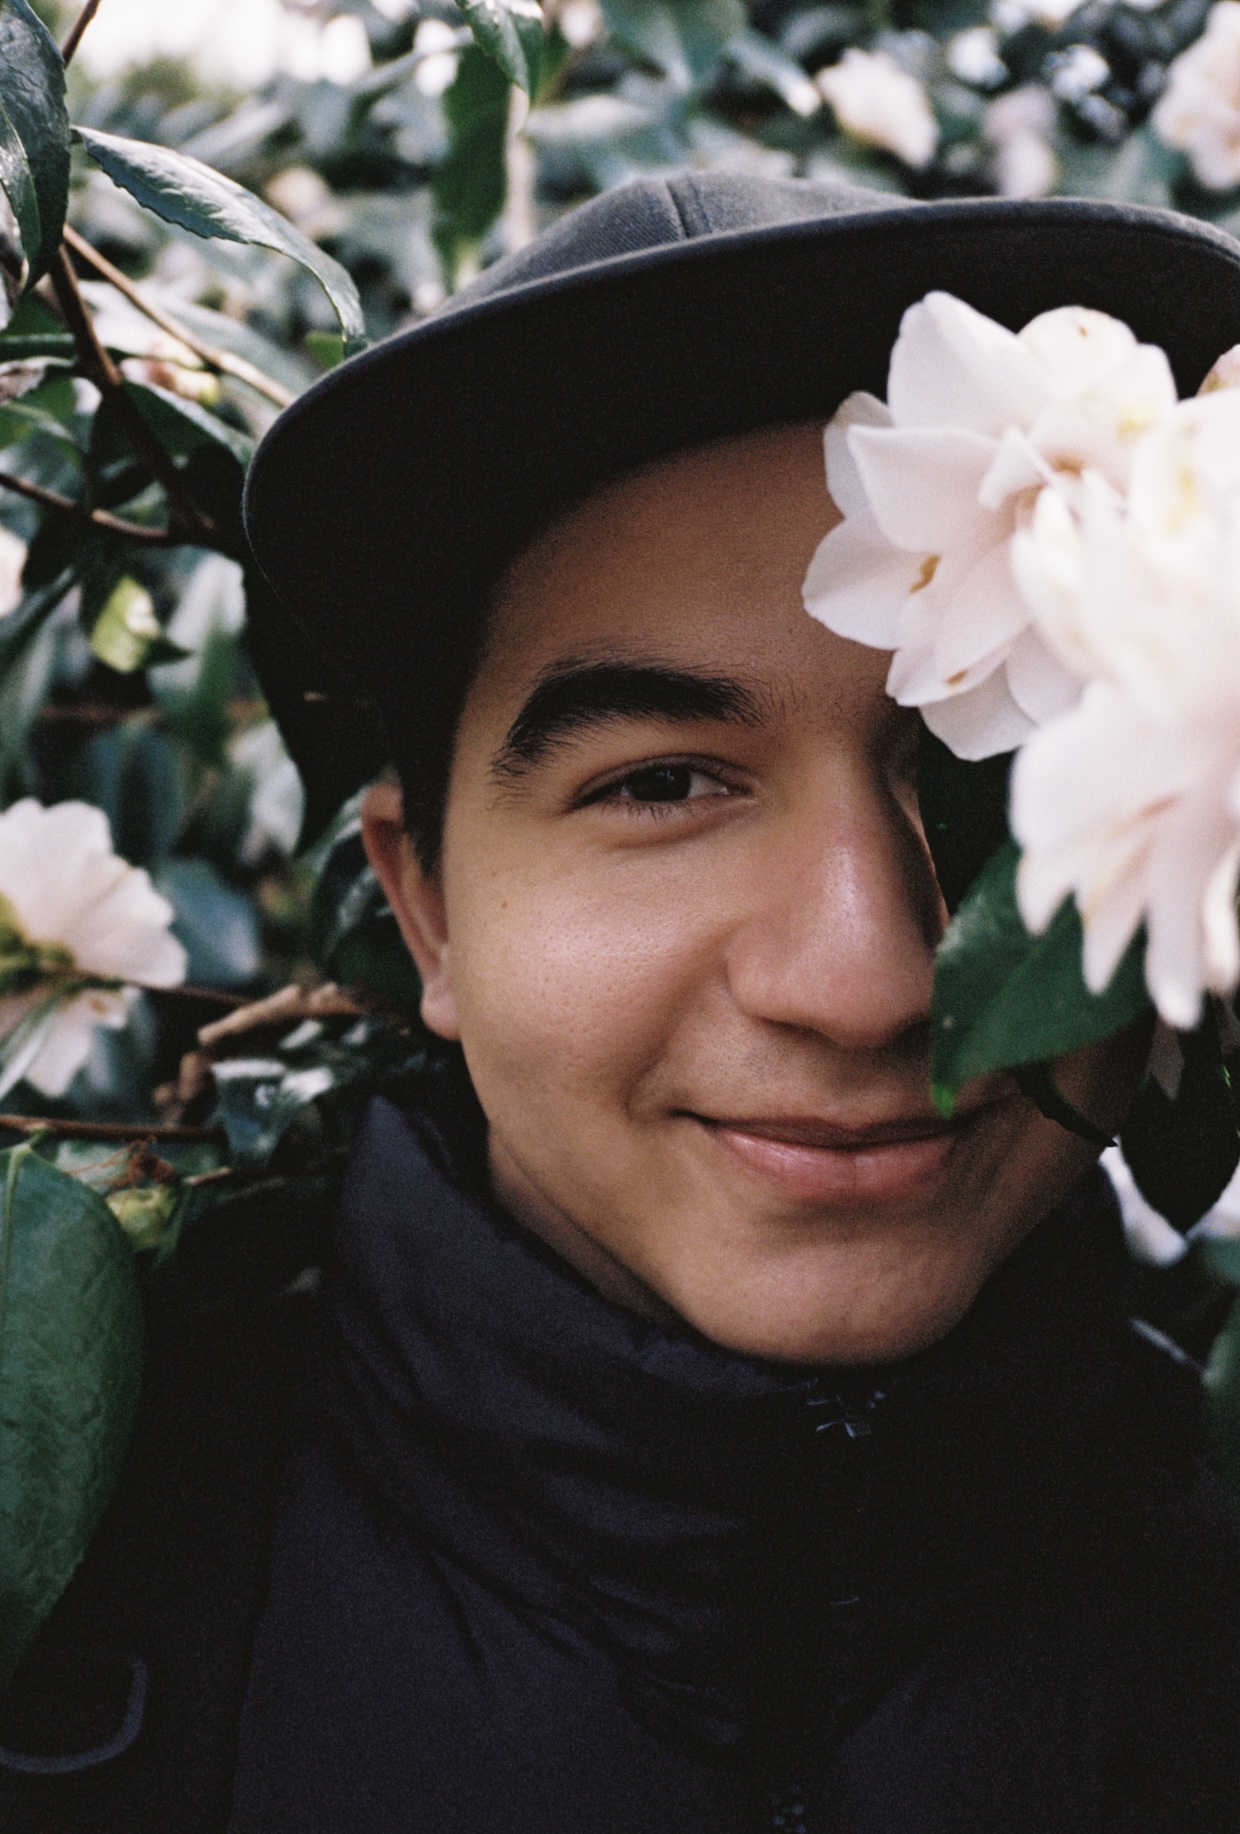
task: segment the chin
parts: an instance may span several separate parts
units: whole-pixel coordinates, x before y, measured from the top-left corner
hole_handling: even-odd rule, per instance
[[[847,1265],[836,1258],[832,1268],[792,1273],[786,1268],[766,1278],[739,1279],[725,1288],[713,1283],[708,1289],[669,1297],[676,1310],[697,1330],[724,1348],[769,1361],[845,1367],[879,1366],[906,1359],[940,1341],[962,1320],[980,1291],[990,1269],[983,1265],[928,1268],[922,1259],[902,1272],[876,1278],[872,1269]]]

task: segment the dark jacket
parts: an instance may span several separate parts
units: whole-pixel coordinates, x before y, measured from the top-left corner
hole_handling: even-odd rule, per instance
[[[862,1376],[770,1366],[619,1311],[486,1201],[435,1126],[374,1103],[339,1206],[323,1306],[286,1292],[299,1250],[275,1258],[267,1290],[157,1324],[145,1423],[109,1524],[32,1660],[0,1741],[46,1752],[115,1735],[137,1656],[149,1678],[141,1729],[126,1750],[73,1776],[0,1774],[3,1834],[773,1834],[1235,1834],[1240,1824],[1240,1556],[1203,1453],[1197,1375],[1126,1324],[1117,1306],[1122,1250],[1116,1210],[1097,1174],[1016,1253],[945,1343],[895,1369]],[[322,1320],[312,1395],[284,1460],[297,1342],[316,1313]]]

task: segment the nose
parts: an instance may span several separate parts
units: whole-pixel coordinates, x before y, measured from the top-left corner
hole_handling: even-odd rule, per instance
[[[818,1034],[848,1051],[874,1051],[926,1031],[930,1016],[934,953],[946,916],[920,829],[884,783],[855,766],[832,770],[770,825],[747,913],[731,934],[726,966],[733,1000],[751,1018]]]

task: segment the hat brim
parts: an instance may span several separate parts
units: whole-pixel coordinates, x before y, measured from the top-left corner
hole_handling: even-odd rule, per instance
[[[1218,230],[1168,213],[1091,201],[978,199],[908,205],[699,238],[622,256],[481,299],[382,343],[331,374],[281,416],[260,447],[246,490],[246,528],[261,570],[304,637],[264,642],[263,677],[310,788],[315,813],[334,807],[375,767],[380,753],[334,737],[333,714],[346,687],[415,722],[459,674],[488,589],[510,559],[558,513],[605,480],[677,448],[763,425],[829,415],[854,388],[885,392],[889,356],[905,309],[933,289],[949,290],[1014,330],[1045,309],[1073,303],[1111,312],[1168,353],[1182,394],[1192,393],[1223,349],[1240,340],[1240,246]]]

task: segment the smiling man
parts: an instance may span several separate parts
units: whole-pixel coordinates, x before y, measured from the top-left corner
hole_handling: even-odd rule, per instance
[[[1200,223],[1096,203],[902,202],[809,184],[715,174],[640,182],[574,211],[427,321],[331,374],[277,422],[254,463],[247,524],[273,599],[251,592],[253,645],[266,688],[323,819],[363,783],[365,843],[421,977],[427,1069],[369,1107],[344,1181],[325,1264],[314,1375],[200,1297],[157,1348],[159,1431],[137,1445],[117,1520],[77,1619],[87,1641],[141,1654],[150,1689],[110,1748],[61,1701],[62,1748],[95,1747],[88,1775],[23,1775],[0,1803],[13,1834],[1233,1834],[1240,1825],[1240,1551],[1205,1450],[1199,1372],[1125,1318],[1119,1213],[1090,1147],[997,1076],[968,1085],[950,1123],[929,1097],[930,993],[946,912],[918,810],[919,718],[886,695],[888,660],[806,615],[801,583],[837,512],[823,468],[823,426],[854,389],[881,389],[903,312],[938,287],[1011,327],[1065,303],[1099,307],[1166,349],[1185,393],[1240,334],[1240,249]],[[1098,1129],[1117,1126],[1141,1078],[1150,1040],[1140,1026],[1054,1065],[1059,1088]],[[279,1398],[303,1388],[295,1431]]]
[[[365,794],[365,843],[419,972],[433,1064],[417,1090],[371,1108],[343,1193],[329,1271],[325,1398],[288,1469],[242,1715],[231,1834],[426,1830],[428,1834],[1018,1834],[1219,1834],[1240,1824],[1233,1709],[1240,1672],[1239,1554],[1204,1456],[1198,1376],[1126,1323],[1118,1213],[1089,1147],[997,1076],[970,1085],[950,1123],[929,1098],[930,996],[946,913],[917,809],[918,718],[886,695],[887,659],[806,616],[801,583],[837,512],[823,468],[823,423],[854,388],[880,388],[902,312],[936,286],[1013,326],[1056,304],[1097,305],[1164,346],[1189,389],[1240,325],[1240,257],[1200,224],[1100,205],[904,204],[848,191],[719,175],[639,183],[573,213],[422,326],[331,376],[277,425],[254,469],[248,519],[258,558],[300,634],[258,631],[269,690],[324,809],[363,774],[341,724],[350,691],[369,698],[397,768]],[[1059,1087],[1096,1127],[1115,1128],[1140,1081],[1150,1040],[1141,1026],[1055,1065]]]

